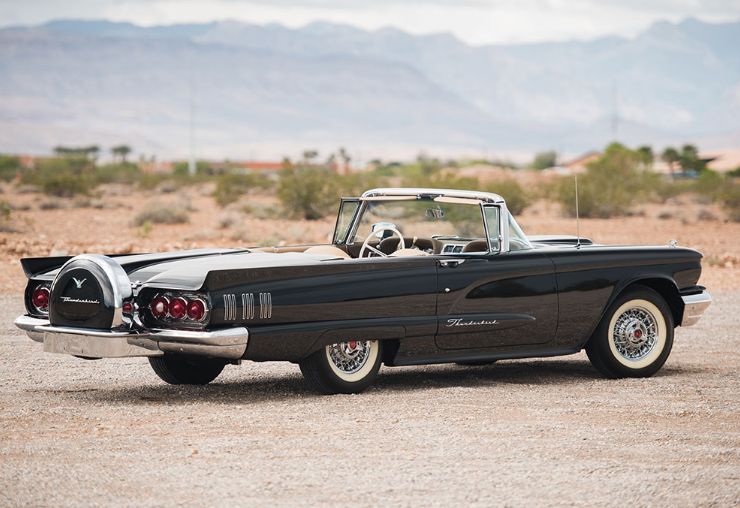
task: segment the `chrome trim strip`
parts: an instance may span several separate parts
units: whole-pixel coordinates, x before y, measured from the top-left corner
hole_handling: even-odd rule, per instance
[[[235,321],[237,317],[236,295],[232,293],[232,294],[223,294],[224,306],[224,321]]]
[[[44,343],[44,351],[96,358],[113,357],[155,356],[168,352],[199,355],[236,360],[242,358],[246,351],[249,339],[249,331],[244,326],[211,331],[156,329],[140,333],[129,331],[101,330],[53,326],[46,320],[24,315],[18,317],[15,321],[16,326],[24,331],[34,340]]]
[[[701,293],[683,296],[681,297],[684,304],[684,308],[680,326],[691,326],[697,323],[712,301],[710,293],[706,291],[702,291]]]
[[[429,195],[474,199],[480,200],[489,203],[505,203],[504,199],[499,195],[492,193],[476,191],[472,191],[449,189],[421,188],[377,188],[366,191],[362,194],[362,198],[389,196],[406,196]]]

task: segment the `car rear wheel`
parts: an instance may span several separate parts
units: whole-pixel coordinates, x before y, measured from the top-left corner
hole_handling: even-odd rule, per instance
[[[177,385],[183,384],[202,385],[208,384],[219,376],[225,366],[225,361],[215,359],[180,355],[174,355],[166,354],[162,356],[149,357],[150,364],[155,373],[164,381],[170,384]]]
[[[665,300],[655,291],[646,287],[636,286],[621,294],[609,308],[594,334],[586,346],[586,352],[591,362],[600,373],[609,378],[634,377],[649,377],[661,368],[669,356],[673,341],[674,327],[672,313]]]
[[[300,362],[300,368],[307,382],[311,388],[323,394],[352,393],[358,393],[370,386],[377,376],[381,362],[381,342],[374,340],[365,341],[357,340],[351,340],[328,345]]]

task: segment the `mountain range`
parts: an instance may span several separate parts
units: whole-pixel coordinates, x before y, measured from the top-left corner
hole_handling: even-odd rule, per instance
[[[276,24],[258,25],[233,22],[146,27],[105,21],[56,20],[40,26],[0,28],[0,152],[48,152],[54,145],[129,144],[139,152],[180,158],[188,153],[192,135],[198,156],[264,158],[297,153],[303,148],[332,149],[343,145],[358,158],[408,156],[423,150],[434,155],[517,155],[547,148],[570,154],[601,146],[615,138],[626,143],[663,145],[694,141],[704,148],[740,147],[740,22],[715,24],[689,19],[678,23],[658,22],[634,38],[608,37],[585,41],[505,45],[471,46],[448,34],[413,35],[391,28],[370,31],[324,22],[293,29]]]

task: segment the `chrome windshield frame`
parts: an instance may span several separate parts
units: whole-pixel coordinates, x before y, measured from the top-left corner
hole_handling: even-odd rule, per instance
[[[509,251],[508,219],[508,211],[505,201],[501,196],[491,193],[445,189],[399,188],[372,189],[362,194],[360,198],[342,198],[341,205],[346,201],[352,201],[359,199],[360,203],[354,214],[351,225],[343,239],[338,239],[334,244],[354,245],[354,240],[362,218],[370,201],[384,201],[382,197],[388,197],[388,201],[398,201],[405,197],[410,201],[428,197],[431,198],[443,196],[448,197],[457,197],[465,199],[475,199],[481,201],[479,205],[488,247],[488,252],[477,254],[489,255],[498,254]],[[485,212],[486,207],[496,207],[499,211],[498,219],[499,223],[499,248],[494,250],[491,241],[488,223]],[[333,238],[336,237],[336,226]],[[338,225],[339,213],[336,220]]]

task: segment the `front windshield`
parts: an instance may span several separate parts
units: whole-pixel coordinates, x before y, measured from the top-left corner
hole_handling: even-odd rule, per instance
[[[440,202],[429,199],[416,199],[412,200],[396,200],[366,201],[359,225],[348,243],[362,242],[373,230],[373,224],[377,225],[375,231],[392,224],[404,237],[415,238],[442,238],[467,240],[484,239],[485,233],[480,204],[475,201],[469,204]]]

